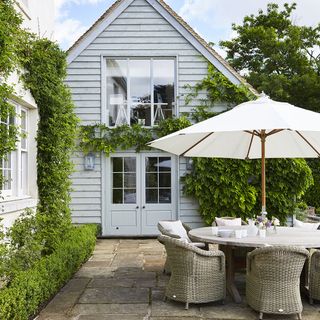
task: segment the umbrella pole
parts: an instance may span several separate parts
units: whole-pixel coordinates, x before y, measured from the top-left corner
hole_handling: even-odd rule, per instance
[[[262,209],[261,213],[264,214],[266,214],[266,190],[265,171],[265,145],[266,135],[265,130],[261,130],[260,139],[261,137],[261,183]]]

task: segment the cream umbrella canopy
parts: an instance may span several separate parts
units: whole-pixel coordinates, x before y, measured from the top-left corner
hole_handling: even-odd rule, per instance
[[[262,96],[256,100],[243,103],[226,112],[151,142],[149,146],[182,156],[191,157],[209,157],[243,159],[261,159],[261,166],[262,212],[266,212],[265,164],[265,158],[313,158],[320,157],[320,114],[315,112],[296,107],[288,103],[274,101],[266,96]]]

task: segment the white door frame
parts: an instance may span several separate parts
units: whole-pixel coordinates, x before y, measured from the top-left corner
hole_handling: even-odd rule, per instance
[[[115,156],[118,157],[136,157],[137,169],[137,206],[141,209],[143,192],[142,187],[145,183],[141,181],[144,170],[144,161],[145,157],[171,157],[172,159],[172,199],[172,219],[178,219],[179,217],[178,211],[179,207],[179,190],[180,186],[179,175],[179,158],[171,154],[160,152],[147,151],[139,153],[137,153],[133,150],[131,151],[115,153],[108,157],[102,154],[101,164],[102,166],[101,171],[102,175],[101,186],[101,195],[102,203],[101,212],[102,234],[104,236],[113,236],[116,234],[110,234],[107,227],[110,222],[111,208],[112,205],[111,200],[111,190],[112,186],[111,173],[111,158]],[[140,221],[140,233],[136,234],[136,236],[155,235],[158,233],[150,234],[151,233],[143,234],[141,231],[142,226]],[[141,217],[143,215],[139,213]]]

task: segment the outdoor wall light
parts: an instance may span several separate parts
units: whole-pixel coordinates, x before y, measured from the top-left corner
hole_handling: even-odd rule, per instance
[[[84,158],[84,169],[87,170],[94,170],[95,168],[95,154],[90,152],[91,153],[86,154]]]

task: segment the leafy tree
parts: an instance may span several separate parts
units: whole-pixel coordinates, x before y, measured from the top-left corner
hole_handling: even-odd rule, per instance
[[[220,45],[227,51],[227,61],[238,71],[244,73],[247,80],[259,91],[264,91],[273,99],[288,102],[304,108],[320,112],[320,24],[315,27],[297,26],[292,21],[292,13],[296,8],[296,4],[285,4],[282,11],[276,3],[269,3],[265,14],[261,9],[257,16],[251,15],[244,18],[242,26],[233,24],[232,28],[237,33],[236,37],[228,41],[221,41]]]
[[[298,26],[292,22],[292,14],[296,8],[296,4],[284,4],[284,9],[280,10],[277,4],[272,3],[268,5],[266,14],[261,9],[257,16],[251,15],[244,18],[242,25],[233,25],[233,30],[237,32],[237,36],[229,41],[224,41],[220,43],[227,51],[227,59],[237,71],[244,73],[248,81],[257,89],[266,93],[275,100],[286,101],[295,105],[318,112],[320,111],[320,24],[314,27]],[[320,164],[318,159],[311,159],[307,161],[312,170],[314,185],[310,187],[306,194],[305,199],[309,204],[320,208]]]

